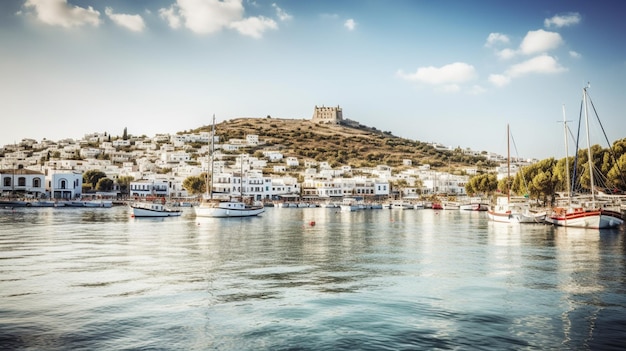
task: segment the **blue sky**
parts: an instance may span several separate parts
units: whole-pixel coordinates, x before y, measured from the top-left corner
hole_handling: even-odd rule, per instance
[[[0,2],[0,145],[18,142],[23,138],[46,139],[77,138],[95,131],[120,135],[126,126],[130,134],[151,136],[163,132],[173,133],[209,124],[213,113],[219,121],[240,117],[311,118],[314,105],[342,106],[344,117],[410,139],[506,154],[506,124],[510,124],[519,157],[563,157],[562,105],[573,127],[578,119],[583,86],[591,82],[590,95],[611,142],[626,137],[626,46],[623,39],[626,28],[620,1],[551,1],[418,1],[332,1],[100,0],[11,0]],[[592,142],[606,146],[597,130],[592,130]]]

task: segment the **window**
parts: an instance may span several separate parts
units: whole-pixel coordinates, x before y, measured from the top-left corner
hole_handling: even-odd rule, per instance
[[[64,179],[60,181],[60,188],[62,189],[66,189],[67,184],[66,179],[65,181]]]
[[[18,180],[18,186],[26,186],[26,178],[24,177],[19,177]]]
[[[12,186],[11,185],[11,177],[5,177],[3,180],[3,186],[8,187]]]
[[[39,178],[34,178],[33,181],[33,187],[37,188],[41,187],[41,179]]]

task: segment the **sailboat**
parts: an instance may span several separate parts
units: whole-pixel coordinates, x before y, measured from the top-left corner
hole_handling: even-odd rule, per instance
[[[194,207],[196,217],[247,217],[256,216],[264,212],[264,206],[261,204],[254,204],[243,201],[243,183],[242,186],[242,193],[239,199],[230,196],[229,199],[222,199],[214,198],[212,189],[213,185],[214,155],[215,116],[213,116],[213,127],[211,135],[210,161],[210,181],[207,179],[206,193],[198,206]]]
[[[488,219],[495,222],[510,223],[543,223],[546,216],[546,212],[535,212],[531,211],[530,205],[525,197],[520,197],[512,198],[510,194],[509,184],[508,181],[510,177],[510,131],[508,123],[507,126],[507,197],[502,196],[497,198],[495,206],[491,207],[487,210]]]
[[[567,127],[564,115],[566,156],[567,189],[568,193],[566,197],[567,203],[566,205],[555,207],[552,212],[546,219],[546,221],[558,226],[571,227],[577,227],[598,229],[613,228],[618,227],[623,224],[623,218],[620,211],[601,206],[596,198],[594,182],[593,161],[591,151],[589,132],[588,111],[588,99],[587,86],[583,90],[583,98],[587,144],[588,162],[588,169],[590,178],[591,190],[590,197],[585,197],[579,196],[575,197],[571,195],[569,168],[567,150]]]

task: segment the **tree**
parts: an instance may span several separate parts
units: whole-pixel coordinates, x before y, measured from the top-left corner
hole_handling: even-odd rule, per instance
[[[96,186],[96,190],[101,191],[110,191],[113,189],[114,181],[109,178],[105,177],[99,179]]]
[[[471,177],[465,187],[467,194],[490,194],[498,189],[498,183],[496,175],[492,174],[482,174]]]
[[[83,183],[89,184],[91,188],[96,188],[96,184],[97,185],[99,180],[106,177],[106,175],[104,172],[97,170],[87,170],[83,175]]]
[[[192,195],[203,194],[206,190],[206,183],[205,179],[207,174],[203,173],[199,176],[191,176],[186,178],[183,182],[182,186],[186,190],[188,194]]]
[[[123,140],[127,140],[128,138],[127,128],[125,127],[123,131],[123,135],[122,138]]]

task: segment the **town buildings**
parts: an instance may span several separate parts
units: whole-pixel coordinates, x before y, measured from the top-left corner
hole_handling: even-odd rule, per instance
[[[392,196],[416,197],[422,195],[446,194],[465,196],[465,185],[476,169],[467,169],[464,175],[454,175],[433,170],[427,165],[413,166],[413,160],[403,160],[402,172],[385,165],[379,165],[373,168],[352,169],[348,164],[332,168],[328,162],[303,159],[290,155],[283,155],[279,150],[261,148],[265,143],[261,135],[250,134],[238,139],[222,140],[208,132],[199,133],[158,134],[153,137],[129,137],[125,139],[104,133],[87,134],[80,140],[65,139],[57,141],[24,139],[19,143],[0,148],[0,192],[2,196],[16,195],[39,198],[74,199],[84,196],[82,174],[90,170],[102,171],[115,184],[114,188],[99,194],[138,197],[150,197],[187,198],[191,196],[182,185],[186,178],[210,173],[213,166],[213,193],[220,195],[245,195],[260,201],[270,201],[296,197],[312,201],[352,197],[382,199]],[[312,122],[337,124],[343,121],[342,108],[315,106]],[[125,194],[120,193],[122,179],[132,179]],[[262,149],[253,156],[241,151],[252,148]],[[215,148],[212,160],[209,156],[209,146],[212,140]]]

